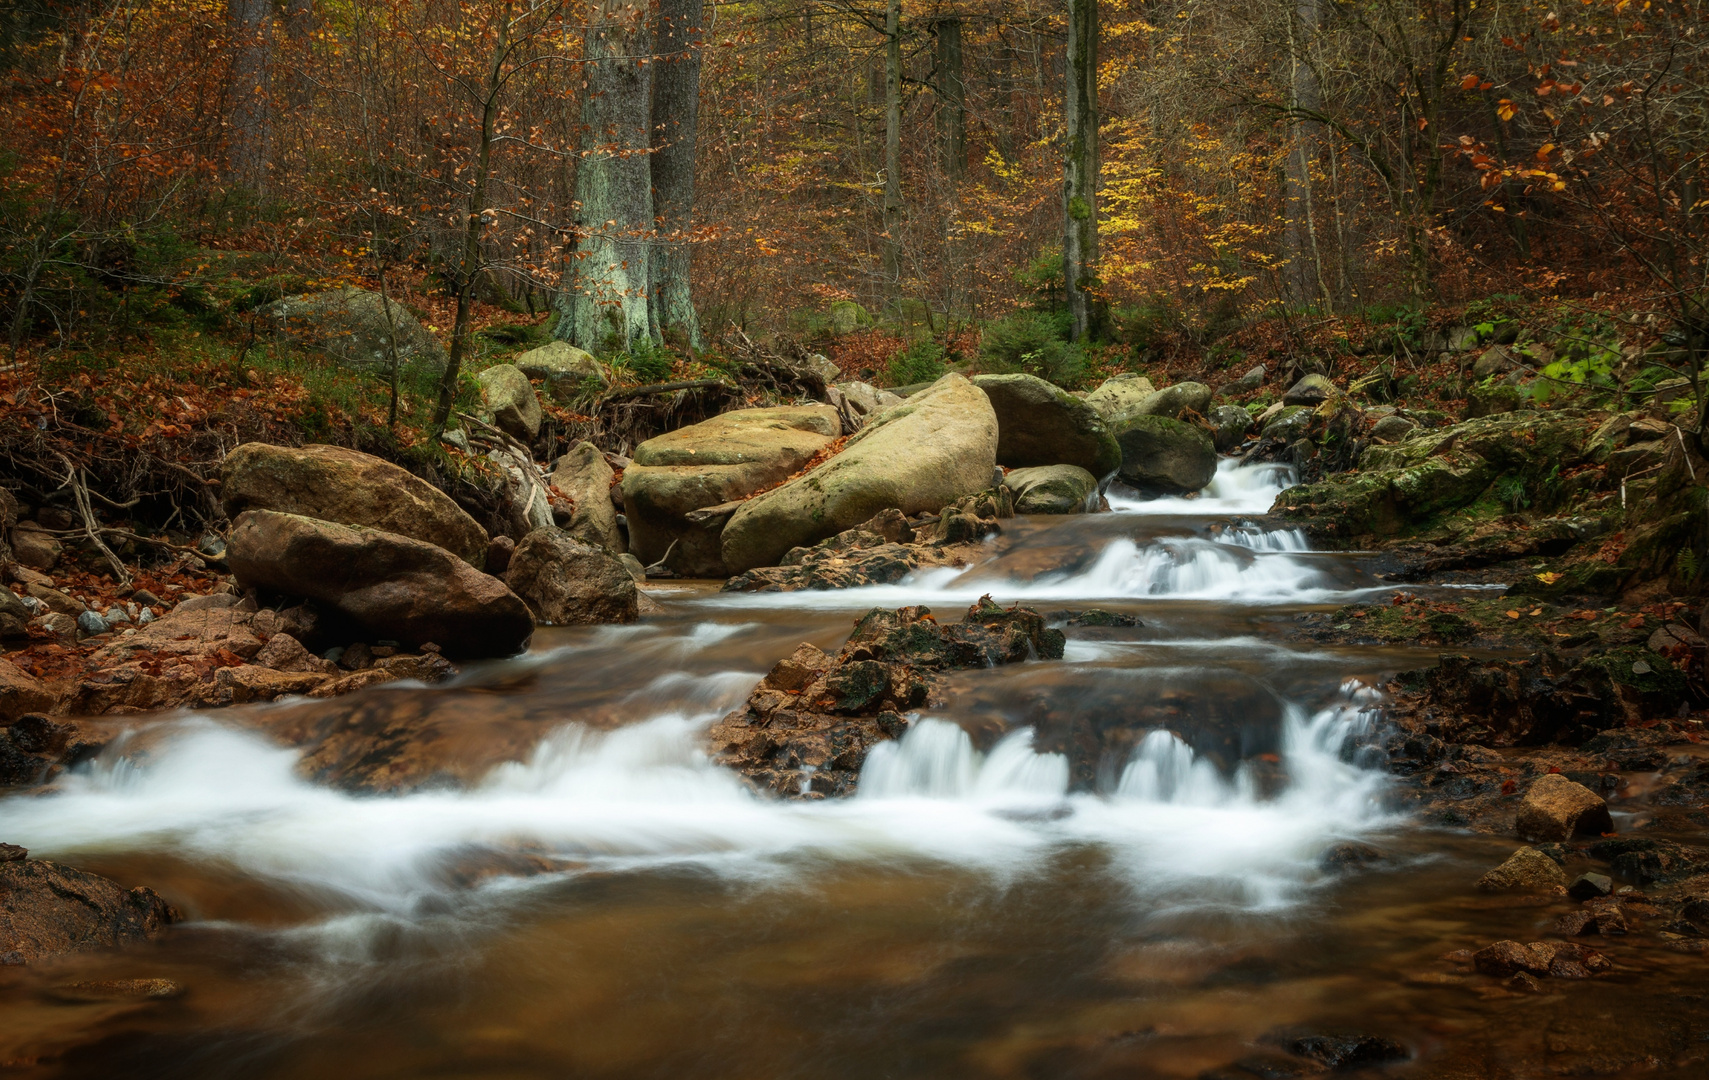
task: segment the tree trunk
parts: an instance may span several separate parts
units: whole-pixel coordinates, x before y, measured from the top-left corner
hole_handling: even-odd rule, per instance
[[[1286,159],[1284,186],[1287,302],[1304,307],[1319,298],[1329,299],[1328,289],[1323,284],[1322,265],[1315,228],[1311,167],[1318,157],[1319,124],[1296,118],[1291,122],[1292,145]],[[1314,113],[1321,112],[1322,102],[1318,76],[1310,60],[1320,21],[1319,0],[1295,0],[1288,28],[1291,73],[1290,94],[1292,108]]]
[[[949,17],[935,23],[937,89],[939,98],[938,121],[944,172],[953,185],[959,183],[966,173],[966,118],[961,18]]]
[[[227,182],[259,192],[263,189],[268,148],[268,115],[271,5],[269,0],[229,0],[227,18],[232,44],[232,59],[229,89]]]
[[[901,95],[900,0],[888,0],[886,21],[885,82],[885,179],[883,209],[884,236],[882,254],[883,261],[882,270],[887,290],[895,291],[900,283],[900,244],[902,209],[900,174],[900,101]]]
[[[1092,288],[1096,283],[1097,245],[1096,190],[1099,171],[1097,69],[1098,14],[1096,0],[1069,0],[1065,108],[1066,146],[1064,160],[1065,229],[1063,259],[1071,338],[1074,342],[1088,339],[1094,328]]]
[[[577,245],[558,304],[560,316],[554,335],[590,352],[623,351],[642,338],[654,338],[656,329],[649,319],[649,255],[654,227],[650,157],[651,44],[647,5],[639,0],[599,0],[590,10],[584,45],[586,85],[580,160],[576,171]]]
[[[651,171],[654,205],[660,237],[650,257],[652,320],[665,340],[700,348],[703,342],[691,294],[691,249],[688,241],[694,201],[697,118],[701,59],[699,41],[704,0],[660,0],[656,25],[657,68],[653,77]]]

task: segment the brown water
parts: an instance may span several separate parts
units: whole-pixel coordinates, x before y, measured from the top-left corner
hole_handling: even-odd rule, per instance
[[[1603,943],[1616,972],[1522,996],[1440,958],[1499,938],[1538,939],[1568,904],[1483,897],[1469,885],[1514,842],[1430,829],[1392,811],[1391,784],[1359,748],[1380,725],[1380,701],[1366,686],[1432,658],[1411,651],[1298,645],[1286,637],[1290,619],[1380,587],[1365,559],[1212,542],[1227,517],[1123,513],[1013,524],[976,571],[863,593],[727,598],[696,584],[662,594],[667,614],[640,627],[543,632],[529,657],[472,671],[452,687],[385,690],[313,709],[412,709],[446,733],[441,751],[467,783],[405,796],[354,797],[297,780],[291,755],[248,734],[242,714],[159,719],[53,795],[0,802],[0,832],[40,854],[158,889],[191,917],[156,945],[0,973],[0,1069],[26,1077],[917,1078],[1193,1077],[1264,1051],[1266,1036],[1282,1030],[1362,1032],[1399,1039],[1414,1057],[1382,1071],[1397,1076],[1709,1075],[1709,962],[1652,932]],[[1048,611],[1096,606],[1138,615],[1140,628],[1071,628],[1067,659],[954,675],[948,708],[918,718],[901,744],[874,758],[854,800],[783,805],[755,799],[698,753],[697,733],[802,640],[834,648],[860,609],[923,601],[950,614],[984,591]],[[183,997],[147,1003],[63,1004],[48,991],[75,979],[161,977],[183,984]],[[1318,869],[1327,845],[1356,837],[1388,853],[1376,868],[1340,877]],[[1296,537],[1247,538],[1248,545],[1299,546]]]

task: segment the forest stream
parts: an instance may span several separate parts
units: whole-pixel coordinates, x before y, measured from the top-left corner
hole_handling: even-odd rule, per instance
[[[1400,1059],[1368,1066],[1388,1076],[1703,1075],[1709,1050],[1709,992],[1701,955],[1670,951],[1653,935],[1597,942],[1616,970],[1528,996],[1443,957],[1499,939],[1535,940],[1558,914],[1542,900],[1476,893],[1470,883],[1513,852],[1514,840],[1422,824],[1374,745],[1391,677],[1435,662],[1436,649],[1310,644],[1288,633],[1298,616],[1390,595],[1371,555],[1311,552],[1303,534],[1254,524],[1292,477],[1287,467],[1223,467],[1200,499],[1110,498],[1114,512],[1008,521],[976,566],[921,570],[899,585],[819,592],[733,594],[708,581],[649,585],[665,613],[631,626],[540,629],[526,656],[472,667],[444,686],[394,685],[327,702],[262,705],[139,725],[53,787],[0,801],[7,836],[33,853],[159,890],[186,920],[147,946],[68,957],[51,979],[167,978],[186,991],[167,1000],[53,1000],[30,974],[0,985],[0,1074],[36,1077],[309,1078],[1089,1078],[1295,1075],[1274,1048],[1298,1036],[1367,1037],[1400,1047]],[[984,595],[1034,608],[1068,633],[1066,657],[949,674],[945,698],[868,756],[852,798],[762,798],[707,756],[703,733],[802,641],[835,651],[862,611],[924,603],[947,621]],[[234,722],[243,709],[352,709],[375,700],[449,717],[471,754],[516,745],[474,786],[359,796],[300,779],[295,757]],[[1092,607],[1138,624],[1089,626],[1070,617]],[[1332,853],[1352,842],[1376,859],[1348,870]],[[1409,586],[1424,596],[1490,587]]]

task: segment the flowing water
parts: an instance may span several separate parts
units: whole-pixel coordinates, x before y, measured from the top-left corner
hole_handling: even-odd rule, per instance
[[[293,753],[248,732],[239,715],[178,716],[143,723],[48,794],[0,802],[0,839],[164,893],[191,918],[156,946],[71,960],[0,983],[0,1071],[62,1077],[853,1078],[1192,1077],[1250,1055],[1277,1029],[1373,1032],[1401,1040],[1415,1056],[1394,1075],[1542,1075],[1591,1060],[1657,1075],[1644,1047],[1692,1037],[1675,1005],[1693,970],[1673,954],[1642,954],[1648,977],[1576,985],[1549,1005],[1490,992],[1437,959],[1448,950],[1539,933],[1553,914],[1481,899],[1466,886],[1512,843],[1426,829],[1393,808],[1391,782],[1364,746],[1380,721],[1383,681],[1429,654],[1291,643],[1292,617],[1385,593],[1361,555],[1311,553],[1302,535],[1252,524],[1290,479],[1284,468],[1225,465],[1200,499],[1111,498],[1113,514],[1013,521],[969,570],[931,570],[899,585],[838,592],[730,596],[693,582],[659,592],[667,613],[640,626],[542,631],[528,657],[475,669],[448,687],[373,690],[438,718],[465,761],[499,760],[469,784],[394,796],[352,795],[301,780]],[[1093,606],[1138,618],[1137,627],[1070,627],[1066,659],[951,675],[947,707],[916,716],[904,737],[871,753],[854,799],[782,803],[757,797],[703,754],[700,735],[802,640],[833,650],[865,608],[923,603],[950,617],[984,593],[1056,616]],[[45,979],[171,977],[189,990],[170,1002],[66,1005],[42,994]],[[1377,868],[1349,875],[1324,870],[1324,850],[1353,839],[1389,854]]]

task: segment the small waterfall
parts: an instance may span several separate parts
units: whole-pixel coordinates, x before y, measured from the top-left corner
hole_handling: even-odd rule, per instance
[[[1008,733],[986,756],[976,752],[967,733],[956,724],[930,718],[917,721],[900,741],[881,744],[872,750],[863,768],[858,789],[860,797],[870,799],[916,797],[950,799],[1060,798],[1067,792],[1069,776],[1068,760],[1060,754],[1038,754],[1032,750],[1033,733],[1030,728]]]
[[[1210,483],[1194,497],[1141,498],[1130,491],[1113,488],[1107,497],[1113,511],[1138,514],[1203,516],[1208,515],[1259,514],[1268,512],[1279,493],[1298,483],[1298,472],[1288,465],[1271,463],[1241,466],[1236,458],[1222,458]]]

